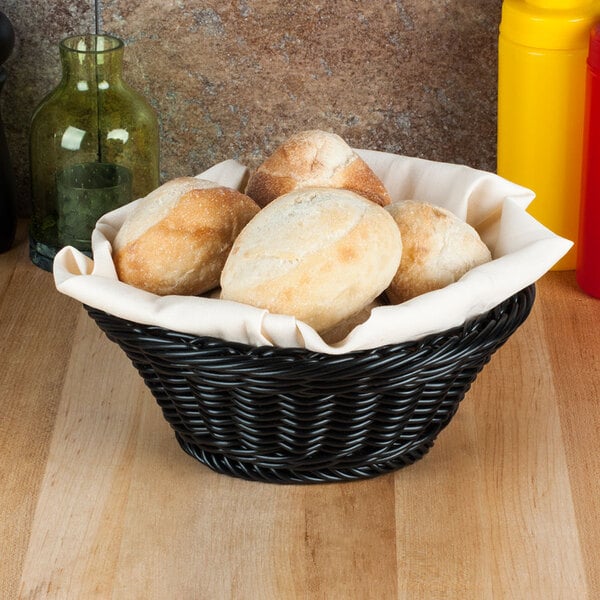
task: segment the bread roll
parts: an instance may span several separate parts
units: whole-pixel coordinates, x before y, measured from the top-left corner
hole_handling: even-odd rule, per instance
[[[386,292],[389,301],[395,304],[400,303],[426,292],[441,288],[457,280],[473,267],[491,260],[490,251],[480,238],[476,230],[449,211],[429,204],[412,200],[390,204],[385,210],[394,218],[402,237],[403,249],[402,259],[399,268]]]
[[[327,187],[352,190],[382,206],[388,205],[391,201],[387,191],[373,171],[341,137],[335,134],[317,130],[311,130],[298,133],[288,138],[250,177],[245,193],[263,207],[276,198],[295,189],[310,187]]]
[[[122,281],[155,294],[164,295],[170,294],[193,295],[204,293],[218,285],[221,271],[234,240],[242,228],[260,209],[256,203],[242,193],[212,182],[190,177],[182,177],[166,183],[141,200],[125,221],[113,243],[113,257],[118,277]]]
[[[273,201],[248,223],[235,242],[221,275],[221,299],[232,300],[266,309],[274,313],[292,315],[310,325],[319,332],[324,332],[357,312],[374,300],[388,285],[399,265],[402,249],[400,234],[392,218],[383,208],[351,191],[322,188],[311,188],[291,192]]]

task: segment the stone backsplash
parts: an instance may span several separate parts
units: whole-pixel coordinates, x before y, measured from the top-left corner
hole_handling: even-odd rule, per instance
[[[45,0],[5,0],[1,9],[10,17],[16,32],[16,48],[6,66],[9,75],[1,97],[2,114],[17,181],[19,209],[22,216],[29,213],[28,136],[31,113],[42,98],[60,79],[58,41],[69,34],[98,31],[114,34],[125,40],[125,77],[156,109],[161,123],[161,172],[163,181],[179,175],[192,175],[225,158],[235,158],[253,167],[290,133],[308,128],[330,129],[345,138],[351,145],[495,170],[497,35],[502,0],[338,0],[311,2],[263,0],[204,1],[194,0],[76,0],[49,2]]]

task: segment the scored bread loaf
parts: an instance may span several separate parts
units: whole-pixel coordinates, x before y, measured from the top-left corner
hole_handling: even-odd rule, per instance
[[[423,293],[438,289],[456,281],[469,270],[492,259],[490,252],[475,229],[446,209],[423,202],[407,200],[390,204],[385,209],[394,219],[402,236],[403,250],[401,263],[386,292],[387,299],[394,304],[403,302]]]
[[[291,315],[310,325],[318,332],[324,332],[364,308],[386,289],[399,265],[402,251],[402,243],[398,228],[389,214],[380,206],[351,191],[328,188],[309,188],[294,191],[279,197],[264,208],[247,224],[234,243],[221,275],[221,298],[264,308],[273,313]]]
[[[245,192],[262,207],[281,195],[297,189],[311,187],[328,187],[351,190],[382,206],[388,205],[391,201],[388,193],[380,180],[362,158],[338,135],[320,130],[308,130],[292,135],[267,158],[250,177]]]
[[[198,295],[218,286],[221,271],[234,240],[242,228],[260,209],[256,203],[244,194],[216,183],[191,177],[181,177],[165,183],[140,201],[124,222],[113,242],[113,259],[119,280],[158,295],[176,294],[187,295]]]

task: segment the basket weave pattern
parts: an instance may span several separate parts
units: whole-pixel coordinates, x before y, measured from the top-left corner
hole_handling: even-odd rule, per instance
[[[415,342],[392,345],[340,355],[323,354],[295,348],[254,347],[207,337],[198,337],[123,320],[87,306],[87,311],[109,338],[125,351],[156,399],[183,450],[213,470],[246,479],[277,483],[315,483],[364,479],[405,467],[426,455],[440,431],[447,426],[473,381],[494,353],[526,319],[534,302],[535,288],[532,284],[485,314],[460,327]]]

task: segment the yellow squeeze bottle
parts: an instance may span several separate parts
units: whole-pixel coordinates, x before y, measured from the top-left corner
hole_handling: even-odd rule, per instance
[[[498,47],[498,98],[497,171],[500,176],[533,190],[536,196],[527,210],[531,215],[555,233],[573,241],[577,239],[581,188],[586,68],[589,37],[593,24],[600,19],[600,0],[504,0]],[[557,270],[575,269],[576,260],[576,246],[554,266]]]

